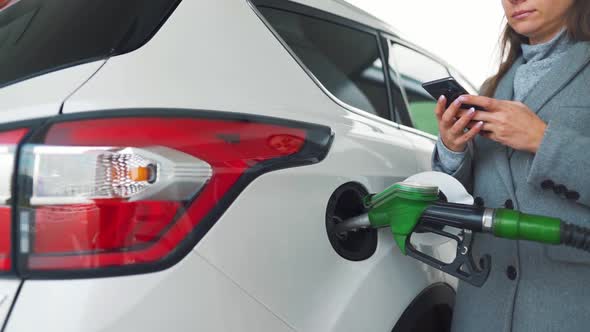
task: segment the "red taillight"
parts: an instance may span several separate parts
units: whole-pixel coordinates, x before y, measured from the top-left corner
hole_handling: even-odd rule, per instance
[[[127,268],[148,267],[154,270],[171,264],[188,252],[213,224],[242,189],[257,176],[269,170],[317,162],[327,153],[331,134],[329,128],[297,123],[280,123],[239,119],[216,120],[210,119],[155,117],[127,117],[71,121],[56,123],[45,129],[43,139],[36,143],[24,145],[21,152],[19,195],[20,259],[19,266],[28,273],[75,270],[80,271],[111,269],[116,275]]]
[[[9,271],[11,268],[11,219],[12,216],[10,202],[12,195],[12,178],[14,167],[14,162],[16,147],[19,142],[24,136],[29,129],[17,129],[0,133],[0,271]]]
[[[0,10],[6,9],[7,8],[11,6],[21,0],[0,0]]]

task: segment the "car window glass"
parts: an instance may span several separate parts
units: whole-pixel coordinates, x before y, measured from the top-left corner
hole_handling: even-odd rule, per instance
[[[260,7],[260,11],[281,37],[311,72],[329,92],[341,101],[354,107],[385,118],[390,119],[383,64],[381,60],[376,36],[369,33],[364,32],[338,24],[307,16],[272,8]]]
[[[90,0],[14,0],[0,2],[0,88],[32,77],[63,68],[133,51],[146,43],[155,33],[174,9],[180,0],[130,0],[120,1]]]
[[[450,76],[446,67],[432,59],[412,49],[406,47],[399,44],[393,43],[390,49],[390,65],[397,69],[401,77],[401,84],[405,91],[408,99],[410,115],[415,128],[434,135],[438,135],[438,127],[436,119],[433,112],[436,101],[421,87],[422,83]]]

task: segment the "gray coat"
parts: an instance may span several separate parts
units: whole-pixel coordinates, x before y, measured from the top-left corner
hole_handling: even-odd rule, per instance
[[[574,45],[536,86],[523,102],[549,125],[537,154],[520,151],[510,152],[505,146],[480,136],[470,143],[465,159],[453,176],[458,179],[471,191],[478,202],[488,207],[512,207],[523,212],[558,217],[565,221],[590,227],[590,43],[579,43]],[[459,284],[453,321],[453,331],[535,331],[590,331],[590,254],[559,246],[546,246],[524,241],[511,241],[478,234],[475,239],[473,252],[476,262],[484,253],[492,256],[492,269],[487,283],[480,289],[465,283]],[[520,58],[501,81],[494,98],[508,100],[513,99],[513,82],[516,69],[524,61]],[[436,150],[433,155],[433,169],[443,171]]]

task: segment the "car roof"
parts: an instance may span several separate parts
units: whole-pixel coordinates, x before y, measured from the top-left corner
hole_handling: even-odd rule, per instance
[[[290,0],[290,1],[308,6],[340,16],[357,22],[368,26],[372,28],[386,32],[395,36],[399,36],[399,31],[395,29],[387,23],[363,10],[343,0]]]

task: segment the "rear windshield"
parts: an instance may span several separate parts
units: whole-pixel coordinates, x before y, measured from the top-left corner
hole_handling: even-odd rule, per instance
[[[0,87],[62,68],[132,51],[143,45],[152,37],[181,0],[0,0]]]

